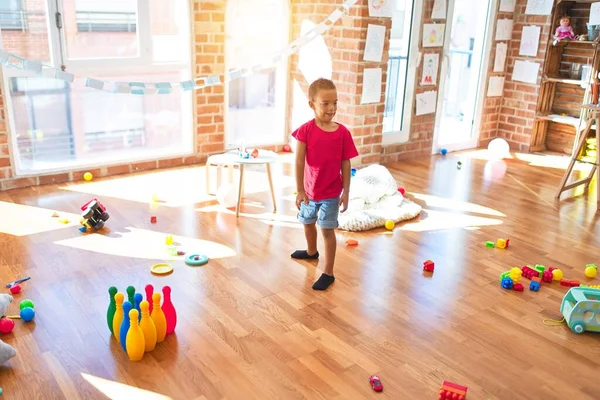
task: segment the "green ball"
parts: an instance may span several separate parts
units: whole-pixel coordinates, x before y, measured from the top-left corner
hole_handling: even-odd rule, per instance
[[[22,310],[27,307],[34,308],[34,304],[32,300],[28,299],[24,299],[20,304],[20,310]]]

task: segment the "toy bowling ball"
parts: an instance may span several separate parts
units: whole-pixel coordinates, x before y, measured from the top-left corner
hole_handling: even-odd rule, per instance
[[[20,310],[22,310],[27,307],[34,309],[34,303],[29,299],[24,299],[20,304]]]
[[[589,278],[593,278],[597,275],[598,271],[597,266],[596,266],[592,264],[587,264],[586,267],[584,271],[585,276]]]
[[[20,316],[23,321],[28,322],[34,319],[35,316],[35,312],[33,308],[29,307],[26,307],[22,309],[20,313]]]
[[[387,220],[385,223],[385,228],[389,230],[393,230],[395,225],[394,221],[390,220]]]
[[[85,172],[83,176],[84,180],[89,182],[90,181],[93,179],[93,175],[89,172]]]
[[[9,289],[12,294],[17,294],[21,292],[22,288],[19,284],[15,284],[17,285],[10,286],[12,287]]]
[[[15,324],[13,320],[8,318],[2,317],[4,318],[0,318],[0,333],[7,334],[11,332],[14,328]]]

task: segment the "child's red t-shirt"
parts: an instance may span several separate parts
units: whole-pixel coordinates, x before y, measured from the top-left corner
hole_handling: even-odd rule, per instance
[[[340,124],[336,131],[328,132],[318,127],[314,119],[299,127],[292,135],[296,140],[306,143],[306,161],[304,173],[304,188],[309,199],[316,201],[340,197],[343,187],[343,182],[341,172],[341,165],[343,160],[348,160],[359,155],[350,132],[347,128]]]

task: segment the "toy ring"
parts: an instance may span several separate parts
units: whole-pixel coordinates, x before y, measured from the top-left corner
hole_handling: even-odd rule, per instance
[[[151,267],[151,271],[153,274],[160,275],[166,275],[172,272],[173,271],[173,267],[169,264],[165,263],[158,263],[160,264],[156,264]]]
[[[194,266],[200,266],[206,264],[209,260],[207,256],[198,254],[190,254],[190,255],[186,257],[185,262],[187,265]]]

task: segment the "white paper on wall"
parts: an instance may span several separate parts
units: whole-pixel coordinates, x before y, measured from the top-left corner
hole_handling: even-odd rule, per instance
[[[496,34],[495,40],[511,40],[512,36],[513,20],[511,19],[502,19],[497,21]]]
[[[514,12],[516,3],[515,0],[501,0],[500,5],[499,11],[502,12]]]
[[[435,54],[425,54],[423,58],[423,70],[421,82],[421,85],[437,85],[437,75],[439,64],[439,54]]]
[[[381,62],[382,57],[385,38],[386,31],[386,27],[383,25],[379,25],[369,24],[367,31],[366,44],[363,57],[363,61],[368,61]]]
[[[361,100],[361,104],[378,103],[381,101],[382,87],[382,68],[365,68],[363,76],[363,83]]]
[[[368,0],[369,12],[369,16],[374,17],[385,17],[392,18],[396,7],[396,0]]]
[[[589,20],[589,24],[592,25],[600,25],[600,2],[596,2],[596,3],[591,4]]]
[[[541,29],[539,26],[524,26],[522,32],[519,55],[530,56],[534,57],[537,56]]]
[[[443,46],[444,40],[444,36],[445,24],[424,24],[423,30],[423,34],[422,47],[439,47]]]
[[[493,76],[489,78],[489,84],[487,93],[487,97],[499,97],[503,96],[503,91],[504,87],[505,77]]]
[[[437,96],[437,91],[427,91],[429,92],[420,93],[416,95],[416,116],[434,113],[436,112]]]
[[[537,84],[538,72],[539,72],[540,64],[538,63],[527,61],[518,60],[515,61],[513,73],[512,78],[513,81],[518,81],[527,83],[532,84]]]
[[[435,0],[434,2],[431,19],[446,19],[446,15],[447,11],[446,6],[446,0]]]
[[[555,0],[528,0],[525,12],[525,14],[530,15],[550,15],[554,1]]]
[[[505,68],[505,64],[507,52],[507,44],[505,43],[498,43],[497,42],[495,55],[493,72],[503,72]]]

